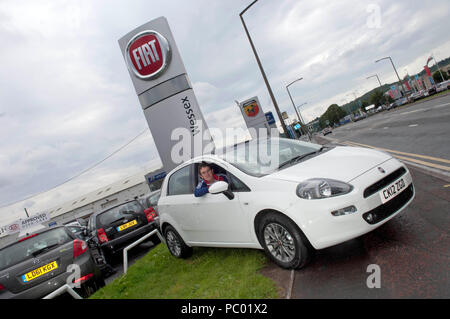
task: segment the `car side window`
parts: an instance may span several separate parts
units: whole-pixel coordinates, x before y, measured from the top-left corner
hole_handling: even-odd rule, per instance
[[[171,175],[168,184],[168,196],[187,194],[193,194],[193,186],[191,176],[191,164],[180,169]]]
[[[249,192],[250,190],[251,189],[247,186],[240,180],[232,174],[220,166],[216,164],[210,164],[215,174],[221,174],[226,175],[229,185],[229,189],[233,192]],[[195,182],[198,183],[201,179],[200,174],[197,174],[197,179],[199,180]],[[198,172],[198,162],[195,166],[195,171]]]
[[[230,181],[231,187],[231,191],[234,192],[249,192],[251,191],[249,187],[236,177],[230,173],[228,172],[227,176],[228,176]]]

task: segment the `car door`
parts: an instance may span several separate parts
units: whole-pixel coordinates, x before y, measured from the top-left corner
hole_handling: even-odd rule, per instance
[[[240,196],[239,192],[233,192],[234,198],[230,199],[222,193],[218,194],[214,194],[208,193],[200,197],[196,197],[191,195],[189,207],[186,207],[184,214],[184,231],[189,234],[190,241],[197,243],[214,243],[218,244],[235,243],[251,243],[250,236],[248,216],[241,207]],[[222,167],[218,165],[227,176],[230,184],[230,174]],[[198,172],[195,164],[194,171]],[[231,191],[231,184],[229,188]]]
[[[188,165],[179,169],[168,177],[166,196],[163,196],[158,202],[158,207],[161,212],[168,215],[173,219],[175,224],[173,226],[178,230],[183,230],[189,229],[189,220],[186,211],[192,203],[192,199],[194,191],[191,170],[193,169],[193,165]],[[189,242],[191,234],[189,232],[184,234],[184,240]]]

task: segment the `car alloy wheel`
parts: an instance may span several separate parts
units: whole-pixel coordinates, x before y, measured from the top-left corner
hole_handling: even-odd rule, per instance
[[[166,234],[166,237],[167,245],[172,254],[176,256],[180,256],[181,254],[181,244],[178,239],[175,233],[169,230]]]
[[[275,223],[269,223],[264,229],[264,239],[266,246],[268,250],[274,258],[284,263],[289,263],[295,258],[296,254],[296,249],[293,236],[283,227],[279,224]]]

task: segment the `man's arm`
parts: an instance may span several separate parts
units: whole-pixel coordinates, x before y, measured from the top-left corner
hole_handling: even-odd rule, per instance
[[[200,197],[204,195],[209,192],[207,184],[203,181],[199,183],[195,189],[194,193],[195,197]]]

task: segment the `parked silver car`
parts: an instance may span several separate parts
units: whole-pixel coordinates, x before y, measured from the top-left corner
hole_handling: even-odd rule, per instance
[[[77,292],[86,297],[105,284],[100,271],[93,260],[87,243],[77,238],[64,226],[47,228],[23,238],[1,249],[0,250],[0,299],[35,299],[44,297],[67,283],[79,284],[79,288],[74,288]],[[79,278],[72,269],[80,269]]]

